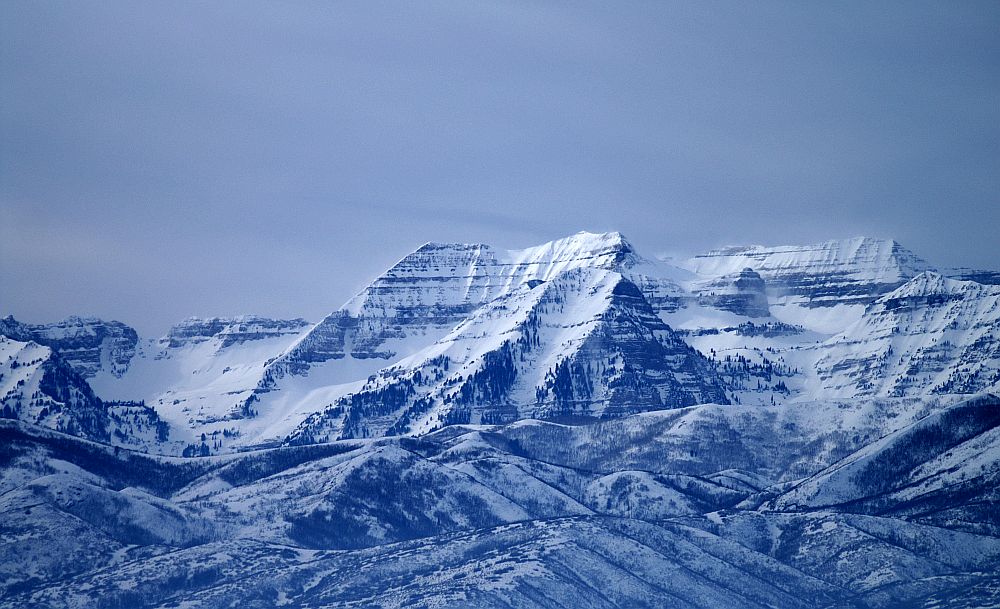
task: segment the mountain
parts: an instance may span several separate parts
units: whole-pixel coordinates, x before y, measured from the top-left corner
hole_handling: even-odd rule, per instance
[[[728,403],[725,391],[710,362],[682,341],[655,313],[636,285],[618,273],[602,269],[571,269],[539,283],[525,283],[482,308],[433,345],[369,378],[361,389],[334,402],[327,410],[311,416],[291,436],[297,442],[430,431],[445,424],[508,422],[525,418],[575,416],[604,418],[637,412],[707,402]]]
[[[271,364],[272,374],[260,385],[261,393],[266,393],[285,374],[301,374],[313,365],[349,357],[354,360],[393,360],[409,355],[441,338],[481,306],[530,284],[545,283],[565,272],[581,269],[635,271],[633,279],[661,307],[671,307],[671,297],[680,298],[683,291],[669,276],[672,271],[667,266],[642,260],[620,233],[579,234],[525,250],[497,251],[485,244],[426,244],[407,256],[375,280],[363,291],[312,329],[295,347]]]
[[[776,315],[784,321],[802,324],[824,332],[836,327],[837,319],[830,323],[825,309],[840,308],[836,316],[843,320],[858,315],[864,306],[924,271],[933,269],[929,264],[895,241],[863,237],[828,241],[819,244],[795,246],[736,246],[713,251],[690,259],[683,265],[696,273],[713,277],[736,274],[746,267],[761,275],[766,283]]]
[[[0,320],[0,335],[26,342],[31,341],[51,348],[58,352],[62,359],[86,379],[92,377],[100,371],[105,371],[120,378],[128,369],[129,364],[136,351],[138,336],[135,330],[121,322],[71,316],[60,322],[34,325],[20,322],[9,316]]]
[[[870,395],[971,394],[1000,387],[1000,287],[950,279],[934,272],[924,272],[898,288],[875,301],[855,324],[823,344],[816,367],[823,394],[829,396]]]
[[[140,399],[155,408],[162,418],[170,423],[173,437],[185,447],[201,450],[218,449],[224,441],[236,441],[244,429],[240,426],[242,401],[251,396],[269,361],[278,356],[313,326],[302,319],[280,320],[248,315],[229,318],[190,318],[174,326],[163,337],[139,341],[128,373],[120,377],[103,373],[90,380],[96,392],[105,398],[115,400]]]
[[[582,233],[526,250],[498,251],[484,244],[425,244],[396,264],[338,310],[284,342],[242,366],[239,385],[215,380],[205,386],[226,388],[218,393],[162,390],[150,403],[198,409],[198,417],[186,411],[184,425],[195,440],[203,433],[226,445],[262,444],[313,437],[347,437],[404,430],[421,409],[430,417],[419,424],[424,428],[452,420],[508,420],[531,413],[613,416],[614,408],[606,405],[626,399],[626,390],[643,394],[639,402],[622,411],[690,404],[693,400],[728,401],[706,361],[673,335],[656,314],[676,310],[693,298],[679,283],[691,273],[640,256],[622,235]],[[645,335],[635,341],[624,333],[618,337],[630,342],[618,377],[610,371],[610,362],[588,362],[592,370],[600,366],[607,378],[567,385],[564,376],[579,376],[575,367],[588,365],[567,345],[530,345],[531,361],[520,366],[517,391],[491,396],[492,403],[469,408],[485,380],[505,365],[516,342],[505,334],[520,333],[524,344],[531,324],[570,328],[596,327],[592,317],[604,309],[617,283],[621,283],[614,308],[631,326],[620,331]],[[345,416],[354,421],[366,407],[348,408],[344,404],[371,400],[373,395],[402,390],[409,384],[423,388],[380,408],[379,421],[344,424]],[[450,343],[449,362],[463,362],[448,375],[434,370],[441,383],[461,383],[467,394],[454,402],[426,378],[428,361],[442,356]],[[672,353],[678,370],[665,370],[662,362],[642,362],[641,348]],[[594,358],[612,357],[619,349],[594,337],[584,344]],[[481,362],[454,352],[456,343],[477,343]],[[504,320],[509,305],[528,317],[513,325]],[[423,398],[450,402],[446,407],[415,403]],[[594,332],[603,332],[604,340],[616,340],[607,323]],[[541,354],[547,359],[544,369],[531,367]],[[573,294],[572,308],[554,301]],[[207,365],[191,368],[218,377]],[[461,335],[476,326],[482,336]],[[166,419],[180,421],[178,414],[163,412]],[[594,293],[579,293],[585,283]],[[606,406],[583,406],[587,400]],[[403,377],[421,375],[417,383]],[[561,375],[557,382],[544,374]],[[501,322],[486,322],[490,314]],[[532,302],[544,293],[544,302]],[[478,372],[477,380],[464,378]],[[543,402],[560,402],[558,408]]]
[[[58,324],[28,325],[7,317],[0,326],[0,607],[326,606],[449,607],[984,607],[1000,601],[1000,523],[995,514],[1000,463],[1000,290],[989,271],[936,271],[896,242],[863,238],[805,246],[727,248],[675,265],[643,257],[620,233],[581,233],[532,248],[505,252],[484,244],[427,244],[407,255],[320,323],[249,316],[186,319],[160,337],[142,338],[122,323],[72,317]]]
[[[751,318],[769,317],[770,313],[765,281],[759,273],[748,267],[735,274],[730,274],[694,283],[691,291],[698,295],[699,304]]]
[[[713,251],[690,259],[686,266],[698,274],[716,276],[739,273],[743,268],[750,268],[763,276],[776,296],[794,296],[812,306],[828,306],[865,300],[887,291],[886,286],[896,287],[919,273],[931,269],[928,264],[896,241],[860,237],[851,239],[828,241],[814,245],[769,247],[756,245],[731,247]]]
[[[204,318],[192,317],[172,327],[159,343],[170,349],[178,349],[209,342],[215,346],[217,352],[235,345],[298,334],[310,324],[302,319],[280,320],[250,315],[245,315],[232,318]]]
[[[103,405],[81,376],[50,348],[31,341],[23,342],[0,336],[0,393],[4,418],[24,420],[96,439],[109,440],[106,423],[102,418]]]
[[[807,246],[728,248],[689,260],[687,270],[641,256],[621,233],[582,233],[524,250],[501,251],[485,244],[426,244],[400,260],[347,303],[316,324],[251,316],[184,320],[160,338],[137,340],[124,324],[74,318],[49,326],[28,326],[7,318],[0,327],[8,336],[47,341],[58,354],[75,362],[97,394],[107,400],[147,402],[170,427],[173,444],[191,452],[223,452],[251,447],[403,433],[418,434],[453,423],[503,423],[525,418],[612,417],[703,402],[762,404],[866,395],[968,394],[994,387],[989,287],[972,288],[964,298],[967,307],[984,306],[981,320],[974,311],[952,321],[948,313],[906,345],[888,338],[904,310],[884,311],[883,300],[922,277],[928,265],[896,242],[862,237]],[[916,345],[924,340],[919,353],[888,361],[888,352]]]
[[[996,484],[1000,476],[1000,399],[993,395],[984,395],[929,414],[913,423],[861,448],[846,458],[813,475],[766,504],[767,508],[782,511],[835,508],[851,512],[902,515],[931,525],[986,533],[995,536],[1000,532],[1000,515],[992,508],[1000,498]]]
[[[93,607],[228,606],[572,606],[787,607],[869,607],[988,606],[996,591],[1000,551],[990,504],[998,468],[1000,399],[986,395],[951,405],[904,399],[765,407],[708,405],[633,415],[580,425],[525,420],[504,426],[450,426],[418,438],[395,437],[278,448],[219,457],[176,459],[123,451],[17,422],[0,422],[6,467],[0,471],[4,566],[0,573],[0,606]],[[953,466],[977,454],[978,458],[957,471]]]
[[[22,342],[0,334],[0,417],[44,426],[90,439],[122,445],[151,446],[167,440],[168,427],[154,411],[141,402],[104,402],[94,392],[84,377],[52,348],[31,341]],[[70,353],[79,354],[79,350],[74,348]]]

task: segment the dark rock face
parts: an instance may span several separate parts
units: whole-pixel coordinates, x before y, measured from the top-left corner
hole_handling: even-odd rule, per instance
[[[65,411],[65,417],[58,426],[64,431],[90,439],[108,441],[110,437],[110,424],[104,404],[97,397],[80,374],[57,354],[53,354],[42,366],[42,375],[39,385],[40,394],[35,400],[43,406],[43,411],[50,410],[48,414],[39,418],[35,423],[42,423],[45,417],[57,411]]]
[[[54,349],[71,366],[85,378],[91,377],[103,369],[117,376],[124,375],[135,352],[139,337],[134,329],[118,321],[106,321],[94,318],[70,317],[58,323],[36,325],[20,323],[10,316],[0,321],[0,334],[22,341],[32,341]]]
[[[548,416],[591,414],[590,406],[596,397],[601,404],[600,416],[604,418],[622,416],[646,410],[681,407],[698,403],[728,403],[722,384],[710,362],[690,347],[659,318],[636,286],[625,278],[614,287],[612,303],[603,314],[598,329],[588,336],[579,350],[561,363],[538,391],[539,404],[552,404]]]
[[[1000,285],[1000,271],[985,270],[966,268],[956,268],[943,271],[948,277],[959,280],[968,281],[972,281],[986,285]]]
[[[729,275],[700,285],[697,291],[699,304],[731,312],[735,314],[753,318],[770,316],[770,314],[765,282],[760,274],[749,268],[746,268],[736,275]]]
[[[172,326],[165,337],[169,347],[178,348],[186,345],[205,341],[222,331],[228,325],[228,320],[217,318],[204,319],[192,318]]]

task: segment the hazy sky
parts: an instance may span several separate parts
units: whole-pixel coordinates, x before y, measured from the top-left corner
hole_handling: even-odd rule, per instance
[[[320,319],[402,255],[426,241],[486,241],[501,247],[522,247],[586,229],[623,231],[642,253],[694,252],[729,243],[795,243],[866,234],[896,238],[934,264],[1000,267],[1000,2],[852,3],[573,2],[259,3],[15,2],[0,3],[0,312],[37,323],[77,313],[120,319],[154,335],[185,316],[251,313]]]

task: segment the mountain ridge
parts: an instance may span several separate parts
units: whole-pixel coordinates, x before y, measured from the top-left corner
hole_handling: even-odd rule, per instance
[[[644,257],[619,233],[579,235],[508,253],[482,244],[427,244],[406,256],[319,323],[252,316],[188,318],[160,337],[133,339],[123,323],[80,318],[35,327],[6,317],[0,326],[0,607],[80,607],[247,606],[526,607],[815,607],[988,607],[1000,598],[1000,524],[995,511],[1000,463],[1000,287],[945,277],[892,241],[855,239],[753,254],[766,263],[755,269],[731,249],[698,273]]]
[[[878,359],[870,308],[887,295],[917,280],[929,265],[892,240],[856,238],[803,246],[724,248],[691,260],[687,270],[641,256],[621,233],[580,233],[537,246],[516,250],[498,250],[486,244],[426,243],[401,259],[341,307],[317,323],[250,316],[190,318],[174,326],[161,339],[126,339],[124,348],[110,348],[135,332],[118,322],[72,318],[54,325],[27,326],[8,317],[0,325],[6,334],[44,339],[72,327],[117,328],[118,336],[89,329],[85,350],[64,347],[69,359],[106,400],[144,401],[169,422],[176,445],[199,445],[213,451],[329,436],[338,424],[319,434],[317,418],[336,411],[341,418],[353,396],[372,392],[381,374],[389,383],[398,370],[439,356],[440,342],[493,304],[515,295],[547,292],[565,275],[614,272],[635,289],[630,297],[645,311],[642,326],[708,360],[692,375],[723,389],[710,391],[708,401],[761,403],[867,394],[865,381],[834,380],[865,374],[863,359],[854,361],[837,343],[862,345],[843,333],[856,323]],[[574,341],[562,338],[542,363],[503,364],[510,356],[498,353],[487,369],[506,366],[520,380],[535,378],[533,386],[523,386],[487,417],[564,416],[574,411],[539,410],[530,403],[575,403],[610,381],[587,377],[607,368],[599,349],[584,359],[573,355]],[[951,381],[939,380],[936,391],[967,393],[996,386],[989,357],[984,358],[978,378],[959,372],[978,350],[990,349],[994,317],[969,322],[968,345],[945,353],[929,350],[927,356],[952,358],[940,369],[957,371]],[[402,399],[395,421],[350,429],[399,433],[430,428],[412,418],[419,412],[436,412],[435,422],[465,421],[467,405],[440,403],[451,393],[425,387]],[[595,292],[577,296],[560,325],[585,327],[593,314],[572,315],[604,306]],[[432,365],[439,382],[471,387],[467,372],[447,372]],[[464,338],[468,346],[485,341],[503,350],[499,334],[490,338]],[[921,378],[902,391],[920,394],[927,383]],[[990,298],[986,289],[968,296],[969,303]],[[658,371],[662,384],[678,371]],[[497,328],[488,332],[524,332],[524,328]],[[612,411],[601,408],[586,415],[611,416]],[[671,402],[653,401],[642,408],[658,408]],[[741,265],[756,259],[760,270]],[[688,398],[677,397],[674,406],[686,405]],[[705,274],[705,264],[713,265],[715,275]],[[635,412],[636,402],[621,412]]]

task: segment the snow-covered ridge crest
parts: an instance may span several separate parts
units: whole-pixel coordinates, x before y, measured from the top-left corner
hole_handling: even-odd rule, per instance
[[[341,310],[356,316],[363,315],[366,308],[405,307],[440,305],[475,305],[484,303],[529,281],[548,281],[563,271],[582,267],[610,269],[635,264],[642,260],[620,232],[596,233],[581,232],[574,235],[540,245],[519,250],[497,250],[489,245],[480,243],[446,243],[428,242],[404,257],[343,306]],[[412,284],[401,298],[387,298],[404,283]]]
[[[729,247],[691,258],[680,264],[705,279],[731,276],[748,268],[759,274],[765,283],[772,315],[783,322],[804,327],[826,334],[836,334],[858,319],[866,306],[925,270],[933,270],[931,266],[894,240],[868,237],[847,238],[808,245]]]
[[[519,250],[508,250],[503,258],[503,264],[512,267],[511,274],[534,271],[532,278],[544,280],[557,274],[569,266],[584,264],[596,268],[612,269],[620,265],[625,266],[641,260],[634,248],[620,232],[592,233],[582,231],[577,234],[540,245]]]
[[[326,317],[269,366],[270,374],[261,382],[260,393],[270,392],[274,381],[288,374],[304,374],[315,364],[349,357],[358,360],[382,360],[384,367],[389,361],[411,355],[439,339],[485,304],[521,288],[552,280],[566,272],[582,269],[616,270],[630,276],[656,307],[677,308],[683,289],[671,278],[685,272],[662,263],[641,258],[630,243],[619,232],[595,233],[581,232],[566,238],[520,250],[500,251],[481,243],[427,243],[404,257],[338,310]]]
[[[939,272],[927,270],[921,273],[897,289],[878,300],[882,303],[892,300],[899,300],[911,297],[918,297],[936,295],[959,295],[963,294],[982,295],[991,295],[1000,292],[1000,286],[982,284],[974,281],[954,279],[945,276]]]
[[[763,246],[759,245],[726,247],[689,259],[685,266],[701,274],[708,275],[734,274],[747,266],[764,275],[785,273],[807,268],[816,271],[844,271],[853,275],[888,281],[905,280],[925,270],[931,270],[930,265],[894,240],[861,236],[848,239],[832,240],[809,245]]]
[[[619,232],[597,234],[582,232],[569,237],[522,250],[498,251],[484,243],[428,243],[404,257],[343,306],[322,321],[275,362],[276,375],[305,371],[309,364],[351,356],[362,359],[404,357],[432,343],[483,305],[525,285],[547,281],[569,270],[587,268],[619,270],[632,267],[650,274],[649,266]],[[673,281],[654,278],[644,281],[662,292],[672,294],[681,290]]]

